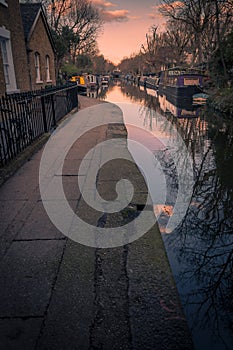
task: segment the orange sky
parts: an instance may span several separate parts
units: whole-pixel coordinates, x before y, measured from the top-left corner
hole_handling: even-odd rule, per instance
[[[145,34],[152,25],[159,25],[161,29],[165,20],[157,11],[157,7],[159,3],[159,0],[114,0],[110,1],[106,0],[92,0],[94,4],[98,6],[105,22],[103,29],[103,34],[99,35],[98,43],[100,51],[105,57],[105,58],[110,60],[116,64],[118,64],[123,57],[129,57],[131,54],[139,52],[141,46],[145,41]]]

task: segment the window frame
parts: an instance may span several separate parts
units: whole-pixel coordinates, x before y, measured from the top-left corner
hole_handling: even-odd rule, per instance
[[[36,84],[44,83],[43,82],[41,78],[41,69],[40,60],[40,56],[39,52],[36,51],[34,54],[35,71],[36,73]]]
[[[45,56],[46,66],[46,82],[52,82],[51,78],[50,69],[50,56],[48,55]]]
[[[9,69],[10,71],[8,55],[7,44],[7,40],[9,40],[10,39],[2,38],[1,37],[0,41],[2,56],[3,69],[4,73],[6,87],[8,85],[10,85],[10,74]]]
[[[0,47],[3,67],[4,73],[5,85],[6,89],[6,93],[11,93],[19,91],[17,87],[14,64],[12,52],[11,40],[10,35],[10,31],[8,30],[3,26],[1,27],[0,28],[0,42],[1,40]],[[3,47],[3,41],[4,43],[4,50]],[[5,48],[5,53],[4,51]]]

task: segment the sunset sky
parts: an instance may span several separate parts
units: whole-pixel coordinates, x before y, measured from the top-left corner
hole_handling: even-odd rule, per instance
[[[105,22],[103,29],[103,33],[99,37],[98,43],[100,51],[105,57],[105,58],[110,60],[116,64],[118,64],[123,57],[129,57],[131,54],[139,52],[141,46],[145,41],[145,36],[149,28],[153,25],[159,25],[161,29],[165,21],[159,13],[158,14],[157,7],[161,1],[157,0],[92,0],[99,8],[102,14],[102,16]]]

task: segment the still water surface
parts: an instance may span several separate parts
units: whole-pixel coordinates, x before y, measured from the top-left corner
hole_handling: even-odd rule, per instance
[[[191,330],[196,350],[224,350],[233,348],[233,200],[233,122],[210,111],[205,107],[175,106],[168,102],[164,96],[157,96],[155,91],[141,89],[135,86],[118,83],[104,92],[103,97],[106,101],[114,102],[124,107],[124,122],[131,125],[132,119],[134,124],[148,132],[148,147],[155,155],[154,159],[144,159],[142,154],[129,145],[129,149],[141,169],[146,169],[148,186],[153,200],[155,213],[160,213],[159,221],[160,229],[181,300],[189,326]],[[172,155],[172,147],[169,148],[167,141],[177,137],[177,132],[181,136],[192,160],[193,176],[193,185],[188,190],[190,197],[181,222],[171,233],[166,232],[166,225],[172,215],[179,191],[179,176]],[[183,160],[183,176],[185,176],[186,164],[181,151],[180,156],[181,165]],[[154,138],[156,145],[150,142],[151,134]],[[133,132],[128,125],[128,133]],[[164,147],[159,148],[161,141]]]

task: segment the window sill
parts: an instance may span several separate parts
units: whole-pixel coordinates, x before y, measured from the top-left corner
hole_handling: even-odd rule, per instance
[[[45,82],[49,83],[52,83],[52,80],[48,80]]]
[[[6,7],[8,7],[8,5],[6,1],[4,0],[0,0],[0,4]]]
[[[38,81],[40,80],[36,81],[36,84],[43,84],[43,81]]]
[[[20,89],[7,89],[6,92],[7,96],[8,95],[16,93],[19,93],[20,91]]]

